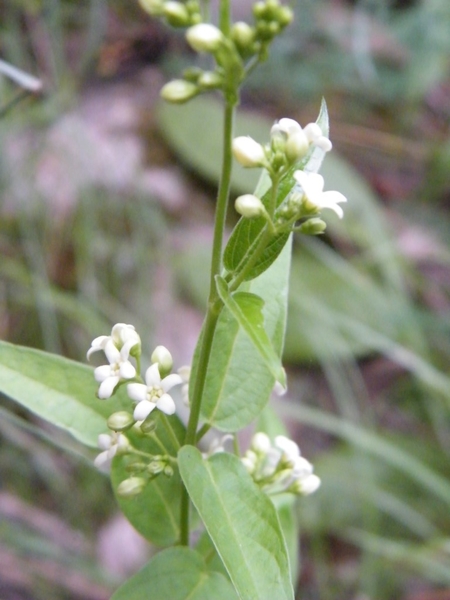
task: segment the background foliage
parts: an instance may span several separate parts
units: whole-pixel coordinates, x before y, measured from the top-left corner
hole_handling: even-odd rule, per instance
[[[289,394],[273,403],[324,483],[319,493],[297,505],[302,528],[300,598],[433,599],[450,594],[449,519],[449,292],[450,238],[448,165],[450,160],[449,107],[450,6],[447,0],[325,2],[297,1],[295,24],[279,39],[269,62],[253,75],[243,99],[240,130],[264,142],[273,119],[288,115],[304,123],[315,118],[322,94],[328,101],[334,150],[322,166],[327,188],[342,191],[349,200],[342,223],[330,217],[327,235],[319,242],[295,238],[285,358],[288,368]],[[2,58],[41,77],[44,83],[43,96],[19,100],[0,120],[0,338],[83,360],[91,339],[118,321],[133,322],[149,345],[166,342],[181,365],[189,361],[205,300],[205,278],[218,149],[217,105],[205,97],[185,107],[189,115],[155,102],[161,82],[187,62],[183,38],[146,18],[126,1],[8,0],[0,6],[0,51]],[[67,436],[2,398],[0,428],[0,557],[0,591],[3,598],[108,598],[120,578],[137,569],[137,563],[128,564],[118,548],[141,548],[134,538],[127,547],[125,528],[116,544],[110,527],[116,508],[107,481],[91,467],[92,456]],[[16,99],[21,90],[0,77],[0,109]],[[249,191],[255,183],[244,170],[235,169],[234,192]]]

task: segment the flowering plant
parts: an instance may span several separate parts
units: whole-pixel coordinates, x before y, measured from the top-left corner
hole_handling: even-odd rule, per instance
[[[286,320],[291,234],[320,235],[327,226],[320,216],[323,209],[331,209],[342,219],[345,197],[337,191],[323,191],[324,180],[317,172],[326,153],[331,150],[326,106],[323,101],[317,121],[303,127],[293,119],[283,118],[274,124],[264,145],[244,136],[233,138],[233,122],[241,85],[252,70],[267,57],[271,41],[293,20],[292,10],[277,0],[260,0],[253,5],[254,24],[231,21],[230,0],[220,0],[218,25],[208,22],[208,2],[156,0],[140,0],[144,10],[175,27],[186,28],[186,40],[194,51],[211,55],[211,70],[188,69],[181,78],[167,83],[160,94],[168,102],[183,103],[200,94],[215,90],[224,96],[222,173],[217,198],[207,311],[191,365],[174,373],[171,353],[163,346],[156,347],[143,376],[141,370],[142,346],[140,335],[131,324],[117,323],[109,334],[96,337],[87,353],[88,359],[99,352],[107,361],[92,372],[90,368],[40,352],[4,345],[4,364],[17,375],[26,356],[27,374],[3,379],[0,389],[24,405],[29,405],[27,382],[33,381],[35,394],[46,396],[38,411],[43,417],[71,431],[81,442],[101,447],[94,464],[102,470],[110,470],[112,485],[122,511],[139,532],[163,550],[114,594],[114,600],[148,598],[272,600],[292,600],[296,548],[288,548],[280,514],[291,511],[295,496],[312,494],[321,482],[295,443],[281,432],[264,431],[261,418],[273,389],[286,389],[287,383],[281,360]],[[263,174],[256,190],[236,198],[235,207],[241,218],[224,245],[225,216],[229,200],[233,156],[245,168],[263,168]],[[256,429],[248,449],[241,453],[236,433],[256,421]],[[177,385],[190,411],[186,424],[177,412]],[[205,449],[203,437],[211,430],[226,433]],[[99,384],[96,395],[92,389],[93,378]],[[48,396],[49,384],[51,379],[53,396]],[[232,449],[225,449],[231,439]]]

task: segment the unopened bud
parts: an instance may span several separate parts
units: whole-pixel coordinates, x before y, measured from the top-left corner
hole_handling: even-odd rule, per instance
[[[322,219],[318,218],[310,218],[301,225],[299,229],[300,232],[306,235],[319,235],[323,233],[326,229],[326,223]]]
[[[163,14],[164,0],[139,0],[140,6],[148,13],[153,16],[160,16]]]
[[[294,14],[291,8],[287,6],[280,6],[277,11],[277,18],[278,22],[282,28],[286,27],[288,25],[293,21],[294,15]]]
[[[199,77],[197,82],[200,87],[207,89],[214,89],[218,88],[222,86],[223,80],[221,76],[217,72],[209,71],[204,71]]]
[[[309,141],[304,131],[300,129],[300,130],[293,134],[288,136],[285,146],[285,151],[287,159],[291,162],[295,162],[299,160],[305,156],[309,148]]]
[[[255,218],[261,216],[265,213],[265,209],[260,199],[255,196],[251,194],[245,194],[237,198],[235,202],[235,208],[237,212],[246,218]]]
[[[271,447],[271,443],[270,439],[268,435],[262,432],[257,432],[259,433],[254,434],[252,438],[251,446],[255,452],[263,453],[267,453]]]
[[[161,345],[156,347],[151,356],[151,363],[157,363],[161,377],[164,377],[170,373],[172,369],[173,365],[173,361],[172,356],[168,349]]]
[[[157,424],[154,418],[152,417],[147,417],[140,425],[140,429],[142,433],[148,435],[152,433],[156,430],[157,426]]]
[[[165,461],[155,460],[148,465],[147,469],[150,474],[155,475],[156,475],[164,471],[166,465]]]
[[[236,22],[232,27],[231,32],[231,36],[238,49],[241,51],[247,51],[251,50],[255,37],[255,30],[249,25],[245,22]]]
[[[172,477],[174,473],[174,472],[173,468],[169,465],[166,465],[164,469],[164,475],[168,477]]]
[[[248,168],[264,166],[265,161],[265,154],[263,146],[250,137],[248,136],[239,136],[233,140],[232,145],[233,154],[237,161],[243,166]]]
[[[183,80],[172,80],[163,86],[160,93],[162,98],[169,102],[176,103],[183,103],[189,100],[198,94],[200,90],[199,90],[198,86],[191,82]]]
[[[190,25],[190,16],[188,11],[184,4],[176,1],[170,1],[170,0],[164,3],[163,9],[163,13],[166,18],[168,23],[174,27],[185,27]]]
[[[107,421],[107,425],[110,430],[119,432],[124,431],[130,428],[135,422],[134,416],[126,411],[119,411],[114,413],[109,417]]]
[[[117,495],[123,498],[131,498],[136,496],[140,494],[144,489],[147,483],[145,479],[141,477],[130,477],[119,484],[116,491]]]
[[[308,495],[313,493],[321,486],[321,481],[319,477],[314,474],[312,474],[307,477],[302,479],[298,479],[294,481],[294,482],[287,491],[302,495]]]
[[[191,47],[198,52],[215,53],[221,46],[225,39],[223,33],[215,25],[204,23],[200,23],[189,28],[186,33],[186,39]]]

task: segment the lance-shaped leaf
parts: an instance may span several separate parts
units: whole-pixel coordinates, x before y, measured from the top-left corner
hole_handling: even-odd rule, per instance
[[[269,399],[276,378],[267,367],[249,336],[240,326],[226,306],[222,311],[215,332],[205,383],[201,412],[202,419],[222,431],[236,431],[247,425],[256,418]],[[245,290],[261,297],[264,301],[263,313],[265,329],[277,356],[281,358],[286,322],[288,283],[291,249],[290,241],[272,266],[261,275],[244,286]],[[196,363],[197,359],[194,355],[192,377],[195,377]]]
[[[286,386],[286,380],[285,373],[281,364],[280,358],[275,351],[268,335],[264,327],[264,317],[262,311],[265,302],[258,295],[247,292],[237,292],[233,294],[229,293],[227,285],[224,279],[218,276],[216,276],[216,283],[219,294],[226,307],[244,330],[247,334],[273,377],[284,386]]]
[[[156,545],[162,547],[177,543],[179,536],[179,523],[181,483],[177,469],[169,479],[162,473],[147,484],[143,491],[134,498],[124,498],[116,494],[118,485],[130,476],[127,466],[133,459],[132,455],[122,455],[114,458],[111,471],[111,479],[116,498],[123,513],[133,526],[147,539]],[[127,434],[135,448],[152,455],[165,455],[176,456],[185,435],[185,428],[176,415],[166,418],[156,411],[154,417],[157,426],[155,430],[150,436],[140,437],[131,433]]]
[[[113,595],[111,600],[232,600],[237,600],[237,596],[229,580],[222,574],[208,570],[203,557],[193,550],[185,547],[178,547],[165,550],[156,555],[153,559],[136,574],[123,584]]]
[[[1,341],[0,346],[0,391],[40,417],[69,432],[81,442],[89,446],[96,447],[98,435],[106,431],[106,418],[115,411],[129,409],[130,401],[121,390],[109,400],[100,400],[95,396],[98,386],[94,379],[92,367],[55,355],[34,349],[15,345]]]
[[[239,459],[233,455],[225,453],[218,453],[206,461],[195,447],[183,446],[179,453],[179,461],[180,473],[192,500],[228,572],[230,578],[241,600],[293,600],[294,596],[290,577],[289,562],[285,542],[274,506],[270,500],[254,483]]]

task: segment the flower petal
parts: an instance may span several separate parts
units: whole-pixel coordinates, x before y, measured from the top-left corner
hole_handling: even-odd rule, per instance
[[[92,353],[103,350],[107,340],[111,338],[108,336],[99,336],[92,341],[91,346],[87,353],[87,359],[89,360],[90,357]]]
[[[146,383],[149,388],[154,387],[160,387],[161,379],[159,370],[158,363],[153,363],[147,370],[145,375],[145,379]]]
[[[139,383],[131,383],[127,385],[127,392],[129,397],[136,402],[141,402],[146,400],[147,394],[147,386],[143,384]]]
[[[176,385],[183,383],[183,380],[181,376],[177,374],[171,374],[166,377],[160,382],[160,385],[164,392],[166,392]]]
[[[136,421],[141,421],[145,420],[148,416],[155,408],[156,404],[147,400],[139,402],[135,408],[134,413],[134,417]]]
[[[110,464],[110,460],[108,456],[108,451],[104,451],[99,454],[98,455],[94,460],[94,466],[102,471],[107,471],[109,468]]]
[[[94,371],[94,377],[97,382],[101,383],[106,379],[111,376],[111,365],[107,364],[109,365],[104,365],[97,367]]]
[[[100,434],[98,437],[98,447],[103,450],[107,450],[111,447],[112,443],[111,435],[103,433],[105,434]]]
[[[104,347],[104,351],[107,358],[110,364],[112,364],[120,362],[121,358],[121,357],[120,353],[118,349],[115,345],[111,338],[106,342],[106,343]]]
[[[158,400],[156,404],[157,408],[166,414],[170,415],[175,413],[176,407],[173,398],[168,394],[163,394]]]
[[[122,379],[131,379],[136,376],[136,371],[135,367],[128,361],[124,361],[120,366],[119,372]]]
[[[120,379],[118,376],[112,376],[105,379],[101,384],[98,391],[98,397],[101,399],[105,399],[110,398],[117,384],[119,383]]]

